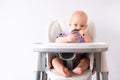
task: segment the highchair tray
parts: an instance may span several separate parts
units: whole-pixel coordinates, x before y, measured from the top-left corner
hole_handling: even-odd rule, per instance
[[[36,53],[36,51],[39,52],[67,52],[65,53],[70,52],[103,52],[108,50],[108,45],[106,43],[100,42],[91,42],[87,43],[36,43],[32,45],[33,47],[33,49]]]

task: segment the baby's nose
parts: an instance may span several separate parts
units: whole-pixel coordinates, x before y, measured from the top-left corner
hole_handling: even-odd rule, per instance
[[[80,27],[75,28],[79,30],[80,30]]]

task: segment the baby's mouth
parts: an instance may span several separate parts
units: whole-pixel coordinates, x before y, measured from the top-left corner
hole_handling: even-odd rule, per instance
[[[72,32],[77,31],[79,31],[79,29],[73,29]]]
[[[71,32],[75,34],[78,34],[79,30],[80,29],[73,29]]]

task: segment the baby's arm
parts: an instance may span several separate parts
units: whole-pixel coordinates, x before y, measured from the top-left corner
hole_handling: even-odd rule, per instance
[[[68,34],[67,36],[61,37],[56,38],[55,42],[60,43],[66,43],[71,42],[75,42],[77,38],[77,35],[73,33]]]
[[[91,42],[92,41],[90,37],[89,38],[88,34],[85,34],[84,36],[85,42]]]
[[[55,42],[58,43],[67,43],[67,37],[60,37],[56,38]]]
[[[81,29],[80,34],[85,40],[85,42],[91,42],[92,41],[88,34],[86,30],[82,30]]]

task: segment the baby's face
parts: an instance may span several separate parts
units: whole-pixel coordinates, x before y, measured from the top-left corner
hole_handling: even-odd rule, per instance
[[[70,25],[70,29],[73,30],[73,29],[84,30],[87,28],[87,20],[84,16],[74,15],[71,20]]]

